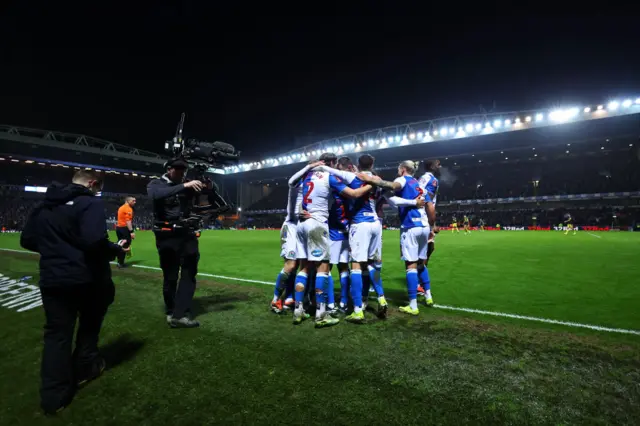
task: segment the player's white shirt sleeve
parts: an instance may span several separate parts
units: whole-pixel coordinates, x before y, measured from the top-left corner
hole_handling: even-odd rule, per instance
[[[417,202],[417,200],[416,199],[410,200],[397,196],[394,196],[386,198],[393,207],[412,206],[416,206]]]
[[[288,184],[291,187],[295,187],[300,184],[300,181],[305,174],[310,170],[310,166],[308,165],[302,169],[297,172],[289,179]]]
[[[335,169],[327,166],[320,166],[315,169],[329,173],[334,176],[338,177],[342,180],[347,184],[350,184],[357,176],[352,172]]]
[[[405,177],[399,177],[394,180],[394,183],[399,183],[400,185],[400,189],[403,189],[406,183],[406,179],[403,178]]]

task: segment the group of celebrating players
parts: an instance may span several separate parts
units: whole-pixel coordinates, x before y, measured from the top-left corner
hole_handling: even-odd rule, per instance
[[[434,249],[436,202],[440,164],[438,160],[425,161],[425,173],[419,180],[414,177],[418,165],[412,161],[403,161],[398,167],[398,178],[391,182],[383,180],[374,173],[374,158],[367,154],[359,156],[357,168],[349,157],[338,158],[334,153],[325,153],[315,162],[309,164],[290,178],[287,215],[281,230],[281,254],[285,264],[278,275],[270,308],[274,313],[293,312],[293,324],[299,324],[310,315],[306,312],[311,305],[315,305],[315,328],[337,325],[339,314],[348,314],[349,306],[353,308],[345,320],[355,323],[363,323],[369,292],[372,285],[377,296],[377,317],[386,318],[388,309],[381,276],[382,262],[382,206],[385,201],[398,209],[401,226],[401,254],[406,266],[406,276],[409,304],[399,308],[400,312],[411,315],[419,315],[418,297],[423,298],[426,306],[433,306],[427,262]],[[334,285],[331,271],[334,266],[338,268],[341,290],[339,303],[335,304]],[[392,192],[385,197],[384,190]]]

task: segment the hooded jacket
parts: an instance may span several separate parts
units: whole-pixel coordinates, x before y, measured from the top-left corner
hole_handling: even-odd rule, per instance
[[[66,185],[54,183],[47,190],[45,200],[33,210],[28,219],[20,240],[21,246],[28,250],[40,253],[40,284],[43,288],[95,283],[110,283],[112,278],[109,263],[123,249],[108,240],[105,210],[102,200],[94,195],[88,188],[75,184]]]

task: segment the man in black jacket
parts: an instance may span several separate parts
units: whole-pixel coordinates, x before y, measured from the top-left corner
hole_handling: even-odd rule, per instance
[[[98,377],[105,369],[105,360],[99,356],[97,344],[102,323],[108,307],[114,300],[115,289],[111,277],[110,261],[119,253],[124,250],[121,243],[115,245],[108,240],[105,210],[102,200],[94,195],[102,189],[102,177],[95,171],[77,171],[71,183],[66,185],[54,183],[48,188],[44,202],[35,208],[29,217],[21,236],[21,246],[31,251],[40,253],[40,286],[45,316],[44,347],[41,368],[41,406],[45,413],[52,414],[64,409],[71,401],[78,386]],[[75,351],[72,352],[74,327],[79,316]]]
[[[147,187],[148,194],[152,199],[155,225],[154,232],[156,239],[156,244],[164,277],[163,290],[166,312],[167,323],[173,328],[192,328],[200,326],[198,322],[190,318],[190,310],[196,286],[197,269],[200,256],[197,237],[194,231],[184,224],[180,226],[180,221],[188,216],[192,197],[203,188],[202,182],[195,180],[183,183],[188,164],[184,159],[176,158],[167,162],[166,166],[167,172],[161,178],[150,181]]]

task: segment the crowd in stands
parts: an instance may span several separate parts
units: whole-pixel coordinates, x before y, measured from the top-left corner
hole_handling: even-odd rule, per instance
[[[52,181],[63,182],[70,182],[73,174],[77,169],[73,167],[53,166],[49,164],[44,166],[35,162],[27,164],[23,161],[18,163],[13,162],[6,158],[0,162],[0,184],[6,185],[31,186],[48,186]],[[109,192],[121,192],[124,190],[133,194],[142,194],[146,193],[146,186],[149,181],[148,177],[135,176],[122,173],[118,174],[105,172],[104,187],[104,191]]]
[[[23,187],[11,185],[0,185],[0,227],[6,230],[21,230],[24,226],[31,210],[45,198],[43,193],[25,192]],[[149,200],[144,196],[137,196],[138,201],[135,207],[134,224],[138,229],[151,229],[153,222],[151,207]],[[103,195],[106,216],[109,227],[115,227],[117,212],[118,208],[124,203],[124,197],[129,194],[124,194],[120,195]]]
[[[480,162],[474,158],[464,160],[456,159],[444,160],[439,195],[438,220],[443,226],[451,223],[454,216],[460,221],[465,214],[471,217],[472,224],[482,218],[487,225],[552,227],[562,223],[564,214],[570,211],[575,222],[584,226],[605,226],[634,227],[640,223],[640,212],[639,199],[622,195],[614,199],[604,200],[600,197],[590,201],[549,201],[520,204],[514,203],[461,205],[460,200],[481,200],[501,198],[554,196],[576,194],[601,194],[640,191],[640,160],[632,152],[617,151],[601,155],[583,155],[571,157],[549,159],[535,154],[521,161],[502,161],[494,157],[493,161]],[[272,185],[268,194],[246,210],[245,224],[253,223],[277,228],[282,218],[281,210],[286,206],[288,189],[286,184]],[[385,224],[388,228],[400,225],[393,209],[385,209]],[[393,167],[379,170],[379,174],[386,180],[394,180],[396,171]]]

